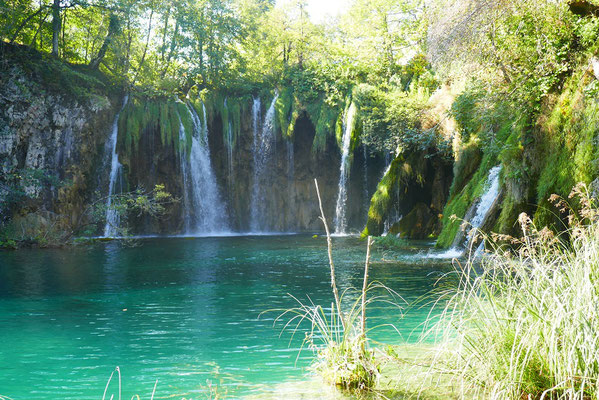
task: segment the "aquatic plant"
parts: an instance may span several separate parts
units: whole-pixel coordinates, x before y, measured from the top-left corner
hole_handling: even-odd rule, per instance
[[[555,235],[548,228],[538,229],[530,218],[523,212],[518,220],[524,234],[522,238],[495,235],[493,250],[479,267],[471,261],[455,269],[459,280],[458,287],[445,293],[448,302],[438,326],[445,337],[445,345],[441,347],[440,358],[445,359],[441,366],[452,370],[460,386],[469,388],[480,397],[495,399],[597,399],[599,395],[599,277],[599,212],[585,185],[577,185],[569,196],[582,211],[574,212],[571,203],[556,195],[551,198],[559,209],[569,212],[569,229],[560,235]],[[502,245],[507,239],[509,246]]]
[[[317,181],[315,180],[321,215],[327,238],[327,247],[331,278],[331,285],[334,301],[328,313],[321,305],[314,304],[309,297],[307,303],[291,295],[298,304],[297,307],[285,310],[275,319],[275,323],[289,317],[283,329],[292,328],[293,336],[305,319],[311,323],[311,330],[306,333],[302,347],[307,346],[316,353],[316,358],[312,364],[311,369],[332,384],[347,390],[372,390],[378,382],[381,369],[381,362],[375,355],[375,350],[369,346],[368,332],[378,326],[366,328],[366,311],[369,305],[376,302],[383,302],[400,308],[399,303],[402,299],[397,293],[378,282],[369,283],[370,252],[373,241],[372,237],[368,237],[362,289],[348,288],[340,296],[335,277],[335,266],[332,254],[332,241],[326,218],[323,210]]]
[[[399,250],[408,246],[408,242],[404,239],[403,239],[396,235],[392,234],[388,234],[383,236],[374,237],[374,247],[379,249],[386,250]]]
[[[206,386],[201,385],[200,387],[206,391],[206,400],[215,400],[224,399],[226,396],[226,391],[223,393],[222,389],[217,385],[213,384],[211,380],[206,380]],[[118,400],[122,400],[122,378],[120,368],[117,366],[112,372],[108,380],[103,393],[102,400],[106,400],[112,381],[116,371],[118,379]],[[156,393],[158,383],[158,379],[155,380],[150,400],[153,400]],[[132,400],[134,399],[141,400],[139,395],[136,394],[131,397]],[[109,400],[115,400],[115,394],[112,394],[109,398]],[[9,400],[11,399],[0,396],[0,400]],[[168,397],[174,397],[173,395]],[[181,399],[185,400],[185,398]]]

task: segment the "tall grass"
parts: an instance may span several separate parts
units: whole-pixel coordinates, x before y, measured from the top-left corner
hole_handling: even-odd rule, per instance
[[[445,293],[448,302],[439,325],[446,339],[437,364],[450,369],[457,377],[458,383],[476,398],[503,399],[599,399],[599,214],[585,187],[578,185],[570,196],[577,201],[582,210],[575,214],[563,198],[552,198],[563,212],[569,212],[569,229],[564,234],[556,236],[546,229],[539,230],[525,213],[521,215],[519,221],[524,233],[523,238],[494,237],[511,241],[509,246],[495,245],[492,252],[479,264],[469,262],[457,268],[459,283],[458,289]]]
[[[367,326],[367,307],[373,303],[381,302],[400,308],[400,302],[404,302],[397,293],[378,282],[369,282],[370,252],[373,241],[371,237],[367,237],[367,245],[362,290],[349,288],[339,294],[335,274],[335,266],[332,254],[332,240],[323,209],[317,181],[315,183],[321,213],[321,217],[327,236],[327,246],[331,280],[331,289],[334,301],[329,310],[313,303],[309,297],[307,302],[291,296],[299,304],[292,309],[278,310],[280,314],[274,321],[286,321],[283,330],[290,329],[294,336],[303,321],[308,321],[311,326],[310,331],[305,333],[303,347],[307,346],[317,354],[311,369],[327,381],[341,388],[349,390],[372,390],[376,385],[380,376],[381,365],[380,360],[376,358],[374,349],[369,346],[368,332],[378,326]]]

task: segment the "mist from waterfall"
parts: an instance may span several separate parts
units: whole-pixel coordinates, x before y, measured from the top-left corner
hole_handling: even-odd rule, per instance
[[[227,220],[225,208],[219,190],[211,161],[208,143],[208,130],[205,106],[202,102],[203,119],[199,116],[194,107],[187,103],[187,109],[192,117],[193,129],[191,140],[191,148],[182,150],[180,154],[180,160],[183,183],[183,215],[185,235],[205,235],[226,233],[230,231]],[[184,144],[186,135],[185,128],[181,122],[180,127],[180,140]]]
[[[334,233],[338,235],[343,235],[347,234],[347,224],[348,226],[346,211],[348,193],[347,192],[348,188],[347,188],[350,172],[351,165],[350,158],[350,153],[351,135],[354,125],[357,109],[353,101],[346,112],[344,127],[344,131],[342,139],[342,155],[340,169],[340,174],[338,188],[338,195],[336,204],[335,227]]]
[[[119,111],[116,115],[112,127],[112,132],[107,145],[108,153],[111,158],[111,164],[108,196],[106,202],[106,220],[104,230],[104,237],[114,237],[119,234],[120,214],[115,208],[113,204],[113,196],[116,194],[117,184],[119,193],[123,190],[122,179],[122,166],[119,161],[117,151],[118,125],[120,114],[128,102],[128,94],[124,96],[122,105]]]
[[[268,211],[266,201],[266,193],[272,188],[268,179],[274,168],[275,144],[276,140],[275,131],[275,104],[278,97],[278,93],[276,93],[265,115],[263,122],[261,124],[261,102],[258,97],[254,98],[252,109],[253,143],[252,147],[253,159],[253,179],[251,196],[250,219],[250,229],[252,233],[266,232],[273,228],[269,226],[267,219]]]

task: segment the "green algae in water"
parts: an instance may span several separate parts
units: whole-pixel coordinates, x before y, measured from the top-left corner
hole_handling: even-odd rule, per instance
[[[276,314],[258,315],[265,310],[295,306],[288,292],[327,306],[331,301],[325,238],[306,236],[175,239],[145,239],[136,247],[121,246],[118,242],[100,243],[94,246],[63,250],[28,250],[0,253],[0,366],[0,394],[16,399],[100,399],[110,373],[118,365],[123,373],[123,398],[130,398],[134,393],[148,399],[157,378],[156,398],[206,398],[206,380],[218,385],[227,398],[238,398],[268,392],[269,388],[303,386],[291,383],[315,379],[305,377],[312,355],[307,349],[297,357],[303,335],[300,331],[292,341],[288,332],[279,337],[282,325],[272,326]],[[397,291],[409,302],[430,291],[440,273],[449,269],[445,263],[432,264],[421,253],[427,251],[427,245],[416,244],[409,249],[385,255],[385,259],[398,258],[398,263],[376,262],[372,265],[372,280],[379,280]],[[414,309],[401,321],[398,310],[381,306],[369,310],[369,324],[392,323],[399,327],[402,337],[389,328],[373,332],[373,339],[389,343],[416,342],[418,329],[429,309]],[[337,279],[340,287],[361,286],[365,244],[355,238],[334,238]],[[374,260],[381,260],[383,253],[374,253]]]

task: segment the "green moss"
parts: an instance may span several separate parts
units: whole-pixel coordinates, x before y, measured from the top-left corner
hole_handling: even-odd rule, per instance
[[[158,107],[159,107],[159,127],[161,142],[163,146],[167,145],[168,141],[168,137],[170,137],[170,129],[171,127],[169,119],[169,110],[168,103],[164,102],[161,102]]]
[[[294,102],[293,93],[290,88],[284,88],[280,93],[275,105],[276,118],[277,126],[281,132],[282,136],[287,137],[288,135],[291,116],[292,106]]]
[[[179,139],[180,121],[176,102],[172,100],[168,101],[169,118],[168,116],[170,128],[167,132],[167,145],[171,145],[175,149],[179,149]]]
[[[371,236],[378,236],[382,234],[384,229],[384,223],[388,215],[394,200],[398,200],[394,195],[397,191],[398,185],[406,185],[410,180],[421,181],[422,177],[419,172],[420,166],[416,165],[423,159],[416,153],[412,153],[407,157],[403,154],[398,155],[392,162],[388,170],[380,181],[374,194],[371,199],[366,226],[362,233],[362,237]]]
[[[193,118],[186,104],[180,101],[177,101],[176,104],[179,118],[184,129],[185,137],[185,142],[180,144],[181,148],[179,150],[185,149],[187,155],[189,156],[192,143],[193,133],[194,127],[193,122]]]
[[[557,194],[563,197],[567,197],[573,186],[579,182],[590,183],[598,174],[599,149],[597,145],[597,139],[599,135],[599,107],[594,96],[588,96],[585,92],[585,88],[592,83],[592,78],[580,71],[570,78],[566,84],[563,92],[553,108],[547,121],[542,127],[542,143],[540,151],[540,163],[541,167],[536,188],[536,199],[540,206],[535,214],[535,222],[541,226],[546,225],[559,229],[563,228],[563,223],[557,211],[547,200],[552,194]]]

